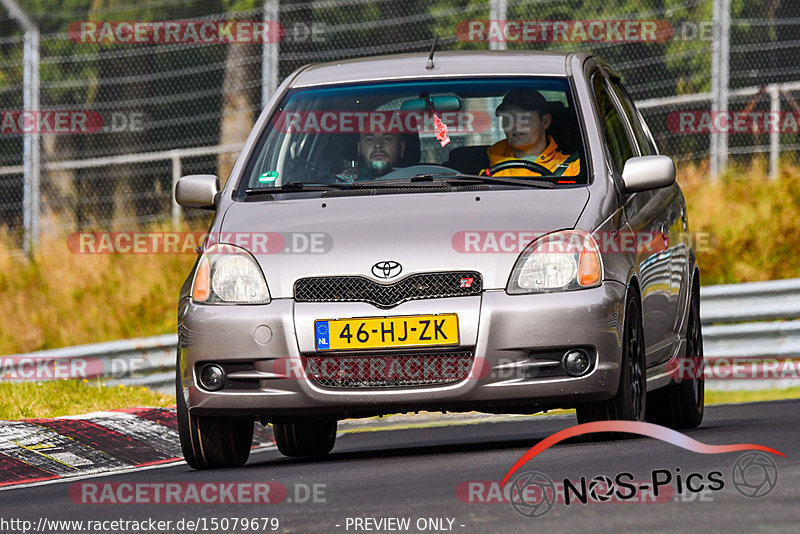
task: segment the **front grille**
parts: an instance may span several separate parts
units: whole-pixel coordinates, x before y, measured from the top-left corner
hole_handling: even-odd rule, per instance
[[[312,356],[304,359],[306,376],[322,387],[348,389],[407,387],[420,386],[441,385],[461,381],[468,377],[473,366],[473,352],[469,351],[451,352],[401,353],[376,353],[364,354]]]
[[[482,278],[478,272],[449,272],[413,274],[391,284],[382,284],[361,276],[339,276],[306,278],[298,280],[295,284],[294,294],[296,302],[366,302],[381,307],[391,307],[410,300],[463,296],[480,294],[482,287]]]

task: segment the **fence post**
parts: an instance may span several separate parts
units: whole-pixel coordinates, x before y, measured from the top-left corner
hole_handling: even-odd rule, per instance
[[[24,180],[23,191],[23,223],[25,230],[25,237],[24,248],[29,254],[38,247],[40,228],[40,137],[38,130],[35,129],[24,134],[23,149]],[[23,110],[29,112],[39,112],[39,33],[35,29],[24,32],[24,45],[23,102]]]
[[[780,129],[774,127],[770,133],[770,149],[769,172],[771,180],[778,178],[779,168],[780,144]],[[770,97],[770,113],[772,117],[779,117],[780,111],[780,92],[778,84],[770,84],[767,90]],[[780,124],[776,120],[775,125]]]
[[[25,132],[23,142],[23,209],[24,249],[30,255],[38,244],[39,238],[40,216],[40,143],[39,133],[35,130],[30,132]],[[38,29],[26,14],[14,0],[0,0],[11,17],[17,21],[24,30],[23,45],[23,112],[40,112],[39,93],[39,80],[40,62]]]
[[[726,113],[728,109],[730,13],[730,0],[714,0],[713,17],[712,66],[711,70],[712,88],[712,102],[711,106],[712,118],[718,113]],[[713,127],[710,136],[710,172],[712,179],[717,179],[721,171],[727,166],[728,150],[728,138],[725,132],[714,132]]]
[[[266,42],[262,43],[262,93],[261,104],[263,109],[271,96],[277,88],[279,63],[278,55],[279,49],[279,38],[272,42]],[[267,24],[267,28],[276,28],[279,17],[279,0],[264,0],[264,10],[263,19]],[[271,20],[273,24],[268,24]]]
[[[490,5],[490,12],[489,16],[490,20],[505,21],[507,17],[507,0],[491,0]],[[489,50],[507,50],[507,43],[501,40],[502,41],[489,41]],[[501,22],[500,27],[505,27]]]
[[[180,154],[174,150],[171,156],[172,168],[172,198],[171,209],[172,227],[175,232],[179,230],[181,214],[180,207],[177,202],[175,196],[176,185],[182,174]]]

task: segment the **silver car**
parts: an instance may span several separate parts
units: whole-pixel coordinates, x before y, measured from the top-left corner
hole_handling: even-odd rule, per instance
[[[677,428],[697,427],[703,418],[704,384],[693,372],[702,356],[698,270],[687,225],[686,207],[671,158],[661,155],[644,120],[613,70],[594,55],[521,52],[441,52],[431,56],[411,54],[305,66],[284,80],[257,121],[224,187],[211,175],[186,176],[176,184],[176,200],[181,206],[217,210],[202,251],[180,294],[176,380],[180,437],[185,459],[194,468],[240,466],[248,459],[255,422],[272,425],[278,449],[287,456],[325,455],[333,448],[339,419],[423,410],[532,413],[555,408],[576,408],[579,422],[620,419],[653,421]]]

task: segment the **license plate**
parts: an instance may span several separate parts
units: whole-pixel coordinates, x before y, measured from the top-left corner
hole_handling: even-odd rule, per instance
[[[404,316],[394,317],[376,317],[324,320],[315,320],[316,346],[317,351],[332,350],[350,350],[403,347],[459,345],[458,318],[456,314],[435,315]]]

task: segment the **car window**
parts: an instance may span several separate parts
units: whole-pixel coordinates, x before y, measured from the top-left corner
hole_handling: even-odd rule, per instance
[[[420,174],[445,173],[476,174],[503,160],[523,161],[544,170],[536,173],[528,172],[524,166],[504,169],[502,177],[546,178],[560,188],[588,184],[582,135],[568,79],[564,77],[509,77],[375,82],[293,89],[289,91],[269,121],[247,166],[241,189],[275,188],[287,183],[347,184],[377,180],[408,180]],[[527,105],[533,110],[519,109],[515,104]],[[517,152],[517,146],[527,147],[528,152]],[[524,144],[530,139],[539,140],[539,144]]]
[[[616,80],[612,80],[611,85],[632,128],[639,148],[642,155],[654,155],[658,153],[651,136],[648,135],[647,127],[644,121],[624,87]]]
[[[607,148],[615,169],[620,174],[624,167],[625,162],[636,154],[619,111],[615,105],[612,97],[604,82],[603,76],[598,72],[592,77],[592,82],[599,115],[602,126]]]

